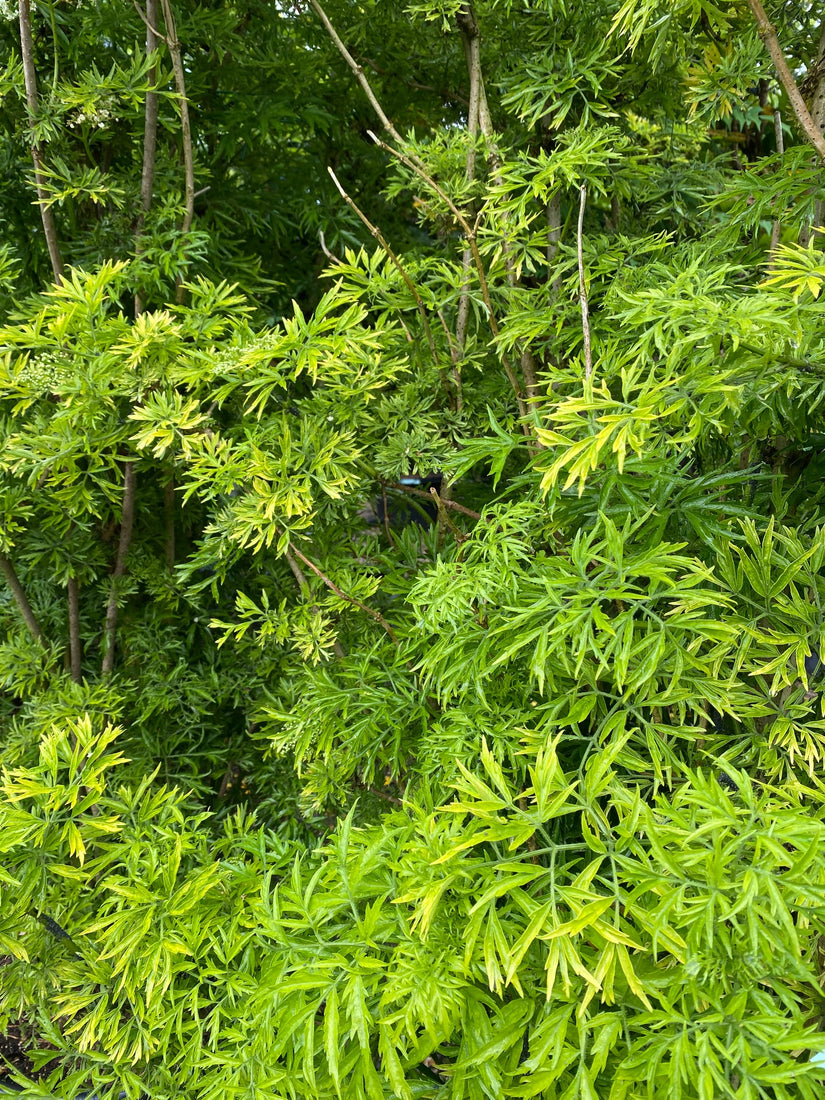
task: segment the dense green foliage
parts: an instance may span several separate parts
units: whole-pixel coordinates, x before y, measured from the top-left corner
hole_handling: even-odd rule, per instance
[[[825,338],[822,168],[777,80],[748,5],[688,0],[462,0],[192,3],[135,5],[48,0],[30,13],[39,108],[28,106],[16,11],[2,22],[0,253],[0,1028],[22,1027],[31,1041],[32,1095],[271,1100],[546,1098],[550,1100],[814,1100],[825,1076],[810,1056],[825,1047],[825,695]],[[816,119],[825,101],[825,39],[811,5],[774,3],[780,43]],[[66,268],[57,280],[34,187],[32,146]],[[146,202],[145,107],[156,93],[160,111],[153,186]],[[145,19],[165,35],[156,54],[144,51]]]

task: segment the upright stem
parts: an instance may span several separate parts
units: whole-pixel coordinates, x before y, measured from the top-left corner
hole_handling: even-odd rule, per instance
[[[781,238],[782,226],[780,218],[777,216],[774,220],[772,227],[769,250],[768,266],[770,270],[773,266],[776,252]],[[776,148],[777,152],[781,157],[784,152],[784,138],[782,128],[780,109],[776,108],[773,113],[776,138]]]
[[[585,377],[589,379],[592,373],[592,361],[591,338],[589,319],[589,312],[583,255],[583,223],[586,204],[587,191],[586,184],[582,184],[580,190],[580,204],[577,231],[577,249],[579,280],[579,295],[581,308],[585,365]]]
[[[69,577],[67,584],[67,593],[70,648],[70,669],[72,681],[79,684],[82,680],[82,647],[80,629],[79,583],[76,577]]]
[[[470,142],[468,149],[465,168],[465,178],[469,183],[475,177],[476,143],[479,127],[479,106],[481,79],[480,45],[477,20],[469,4],[458,15],[458,24],[464,47],[470,85],[467,129]],[[473,259],[470,247],[465,247],[462,257],[462,286],[458,306],[456,328],[456,342],[459,358],[464,354],[469,318],[469,274]]]
[[[164,510],[165,532],[165,560],[170,571],[174,568],[176,553],[175,508],[175,478],[171,475],[164,487]]]
[[[748,4],[755,19],[758,33],[769,53],[780,80],[784,86],[795,115],[808,139],[817,151],[821,159],[825,160],[825,141],[821,131],[810,114],[792,74],[789,68],[777,36],[776,30],[769,20],[760,0],[748,0]]]
[[[48,197],[43,174],[42,151],[34,133],[39,111],[36,75],[31,27],[30,0],[19,0],[19,18],[21,49],[29,125],[32,132],[31,143],[31,152],[40,214],[55,282],[60,282],[63,274],[63,263],[59,245],[55,221],[52,208],[48,205]]]
[[[548,266],[552,267],[557,257],[562,233],[560,191],[556,191],[551,197],[547,205],[546,212],[547,225],[548,229],[547,260]],[[551,281],[551,290],[553,295],[556,299],[561,292],[561,278],[557,273]]]
[[[185,177],[185,208],[180,230],[181,234],[186,234],[190,230],[194,215],[194,167],[192,139],[184,72],[179,41],[170,0],[161,0],[166,31],[166,39],[172,63],[180,109],[182,141]],[[183,286],[179,279],[176,295],[178,301],[183,301]]]
[[[459,13],[458,22],[463,38],[471,85],[471,106],[475,94],[478,127],[485,138],[490,150],[489,162],[494,181],[500,187],[502,183],[501,168],[501,156],[496,143],[494,129],[482,73],[480,53],[480,39],[478,23],[472,4],[468,1]],[[532,353],[525,347],[521,352],[520,363],[527,396],[535,398],[538,390],[535,363]],[[501,245],[508,285],[513,288],[520,284],[514,263],[512,246],[506,230],[507,219],[505,215],[505,231],[502,237]]]
[[[110,592],[104,628],[102,674],[105,679],[110,675],[114,666],[116,631],[118,615],[117,594],[118,582],[125,574],[126,562],[131,542],[134,518],[136,490],[136,476],[134,464],[127,461],[124,465],[124,481],[121,526],[116,561],[112,574]]]
[[[38,642],[45,643],[44,635],[15,570],[10,558],[4,554],[0,554],[0,570],[10,589],[14,600],[29,632]]]
[[[151,208],[153,194],[157,141],[158,109],[158,94],[154,91],[148,91],[145,100],[143,154],[140,199],[141,207],[136,226],[136,251],[140,252],[146,217]],[[157,0],[146,0],[145,22],[146,26],[146,55],[154,59],[147,75],[150,84],[154,86],[157,82],[157,63],[153,56],[157,53],[159,40],[157,30],[159,10]],[[137,292],[135,296],[135,315],[139,316],[143,312],[144,304],[141,294]]]

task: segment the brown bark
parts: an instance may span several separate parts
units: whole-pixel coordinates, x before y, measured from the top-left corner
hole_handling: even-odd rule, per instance
[[[15,602],[27,628],[32,636],[38,641],[45,643],[43,632],[27,598],[25,591],[18,577],[11,560],[6,554],[0,554],[0,570],[10,589]]]
[[[43,172],[42,151],[34,133],[39,111],[36,74],[32,38],[30,4],[29,0],[19,0],[19,21],[22,59],[29,126],[32,132],[31,151],[38,202],[44,232],[55,282],[60,282],[63,274],[63,264],[53,211],[47,204],[48,198]]]
[[[814,123],[821,132],[825,129],[825,21],[821,27],[816,60],[811,67],[808,79],[805,83],[810,85],[809,110]]]
[[[470,6],[466,5],[458,17],[458,24],[462,37],[470,85],[467,129],[470,140],[465,167],[465,178],[470,182],[475,178],[476,143],[479,127],[479,103],[481,79],[480,46],[477,21]],[[459,359],[464,355],[469,318],[470,297],[469,292],[469,275],[473,257],[468,246],[462,253],[462,287],[458,306],[456,328],[456,342]]]
[[[82,646],[80,632],[79,586],[77,578],[70,577],[67,583],[67,595],[70,649],[70,672],[72,681],[76,683],[82,683]]]
[[[136,474],[133,462],[125,462],[124,467],[124,478],[122,512],[119,541],[115,565],[113,571],[109,598],[104,626],[102,675],[105,679],[111,674],[114,664],[116,633],[118,615],[117,594],[118,581],[125,575],[127,557],[131,543],[135,509],[136,487]]]
[[[403,144],[403,140],[393,124],[383,110],[360,64],[353,58],[332,24],[318,0],[309,0],[310,5],[318,16],[337,49],[347,63],[354,74],[371,105],[379,118],[383,127],[399,144]]]
[[[769,248],[768,265],[769,271],[773,266],[776,252],[781,238],[782,226],[780,218],[776,217],[773,221]],[[781,156],[784,152],[784,140],[781,119],[781,115],[779,109],[775,109],[773,113],[776,137],[776,147],[777,153]]]
[[[194,165],[192,137],[181,50],[170,0],[161,0],[166,32],[166,40],[172,64],[179,104],[185,179],[185,195],[184,214],[180,228],[181,234],[186,234],[191,228],[194,216]],[[176,294],[176,301],[182,302],[184,293],[181,279],[179,279]]]
[[[140,199],[141,207],[136,226],[136,251],[140,252],[146,217],[151,208],[153,195],[157,140],[158,110],[158,94],[154,90],[146,93],[144,116],[144,136]],[[146,25],[146,57],[153,57],[158,50],[159,36],[157,30],[159,11],[158,0],[147,0],[144,20]],[[154,86],[157,81],[157,63],[155,59],[147,74],[148,82]],[[135,317],[139,316],[143,311],[145,305],[139,292],[135,296]]]
[[[164,510],[165,532],[165,558],[167,567],[170,571],[174,568],[176,553],[175,506],[175,481],[172,475],[164,487]]]
[[[324,584],[342,600],[360,609],[381,626],[393,642],[398,645],[398,638],[390,624],[379,612],[371,608],[358,599],[345,593],[314,563],[303,554],[297,547],[293,546],[292,553],[297,557],[321,579]]]
[[[477,102],[478,128],[486,140],[489,150],[489,167],[496,186],[502,186],[501,157],[495,138],[495,133],[484,83],[480,55],[480,39],[478,21],[471,3],[466,3],[459,14],[458,23],[463,38],[471,85],[471,104],[475,95]],[[529,348],[522,348],[520,355],[521,372],[528,400],[536,401],[538,393],[535,360]],[[505,231],[501,240],[501,245],[508,285],[512,288],[520,285],[512,254],[512,246],[507,234],[505,218]]]
[[[316,603],[311,601],[311,594],[309,585],[305,575],[289,548],[286,548],[284,555],[286,560],[295,578],[302,596],[310,602],[312,610],[315,615],[320,615],[320,610]],[[339,640],[336,638],[333,644],[333,651],[336,657],[340,659],[344,658],[346,654]]]
[[[825,141],[821,130],[814,121],[803,99],[799,89],[789,68],[777,36],[776,29],[770,22],[760,0],[747,0],[756,23],[759,36],[765,44],[780,80],[783,85],[796,117],[806,136],[817,152],[821,159],[825,160]]]

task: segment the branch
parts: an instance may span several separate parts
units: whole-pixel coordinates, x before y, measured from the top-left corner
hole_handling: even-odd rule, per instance
[[[118,613],[117,596],[117,583],[125,573],[127,557],[131,542],[134,518],[136,490],[136,474],[134,464],[128,461],[124,465],[124,478],[122,512],[118,550],[112,578],[104,628],[102,675],[104,679],[110,675],[114,667],[115,641]]]
[[[14,600],[29,632],[39,642],[45,645],[45,639],[41,628],[14,568],[10,558],[4,554],[0,554],[0,569],[11,591]]]
[[[305,575],[295,559],[289,548],[284,551],[285,558],[297,582],[300,591],[304,598],[311,601],[311,594],[309,585]],[[346,655],[337,637],[333,644],[333,650],[335,654],[339,659],[343,659]],[[320,614],[320,608],[312,601],[311,606],[316,616]]]
[[[167,34],[166,41],[169,49],[180,107],[181,129],[185,177],[185,210],[180,229],[182,235],[188,233],[192,225],[194,214],[194,172],[193,149],[188,106],[180,45],[177,35],[175,22],[170,0],[161,0]],[[179,276],[175,300],[182,302],[184,293],[182,280]]]
[[[825,139],[810,114],[787,63],[776,33],[776,29],[770,22],[760,0],[748,0],[749,6],[756,22],[758,34],[768,50],[779,78],[784,87],[797,119],[809,140],[819,155],[820,159],[825,160]]]
[[[378,228],[370,221],[344,189],[331,166],[328,166],[328,172],[341,196],[355,213],[384,250],[389,258],[400,274],[404,282],[414,298],[434,363],[438,369],[443,385],[448,389],[445,375],[438,362],[439,358],[438,353],[423,301],[415,285],[403,265]]]
[[[31,27],[30,0],[19,0],[19,18],[21,49],[29,125],[32,132],[31,154],[33,163],[36,189],[43,228],[55,282],[61,282],[64,271],[53,211],[48,204],[48,196],[42,170],[42,152],[34,134],[39,109]]]
[[[776,217],[772,226],[768,259],[768,267],[769,271],[773,269],[777,250],[780,242],[782,229],[780,217]],[[781,157],[784,152],[784,137],[782,129],[781,116],[778,108],[773,111],[774,122],[776,137],[776,147],[778,155]]]
[[[587,193],[586,184],[582,183],[580,190],[580,203],[577,233],[577,248],[579,279],[579,295],[581,308],[584,345],[585,369],[585,376],[588,380],[592,373],[592,358],[588,300],[587,296],[583,255],[583,239],[582,235]]]
[[[164,486],[164,545],[166,565],[170,572],[174,569],[176,553],[175,504],[175,480],[172,473]]]
[[[404,163],[441,197],[461,225],[470,246],[480,277],[484,299],[489,312],[490,323],[494,336],[498,337],[499,331],[492,305],[486,276],[475,239],[475,233],[460,210],[426,171],[419,160],[397,150],[382,141],[371,131],[367,131],[372,140],[380,147]],[[379,118],[384,128],[399,145],[403,145],[403,139],[383,110],[360,66],[349,52],[317,0],[309,0],[310,5],[319,17],[340,53],[352,70]],[[514,391],[520,415],[525,418],[528,412],[523,399],[517,378],[503,352],[499,352],[509,381]],[[165,6],[168,0],[162,0]]]
[[[440,497],[441,503],[444,507],[453,509],[475,520],[480,521],[484,519],[481,514],[470,509],[451,499]],[[388,484],[387,482],[381,481],[382,486],[391,488],[391,490],[401,492],[432,500],[431,491],[426,491],[407,486],[394,483]]]
[[[399,644],[397,636],[390,625],[379,612],[369,607],[356,598],[346,594],[328,577],[323,573],[321,569],[303,554],[294,544],[291,549],[295,555],[322,580],[322,582],[342,600],[360,609],[381,626],[395,644]]]
[[[352,56],[339,36],[318,0],[309,0],[310,5],[319,17],[329,35],[339,52],[355,75],[366,96],[385,129],[399,144],[403,144],[402,138],[390,120],[384,112],[361,66]]]
[[[497,145],[483,78],[480,50],[480,39],[478,21],[471,2],[466,2],[458,14],[457,21],[462,36],[470,81],[471,115],[469,125],[473,137],[479,128],[490,150],[488,162],[495,184],[500,188],[503,182],[501,171],[502,159]],[[509,216],[505,214],[501,216],[504,229],[501,239],[501,247],[508,285],[513,288],[520,284],[513,258],[512,244],[507,232]],[[535,399],[538,389],[535,362],[532,354],[526,346],[521,352],[520,360],[523,380],[528,397]],[[461,299],[459,304],[458,333],[462,324],[466,336],[468,298],[466,289],[466,272],[469,266],[465,249],[464,266],[465,276]],[[475,164],[475,148],[473,143],[468,154],[467,178],[472,180]],[[465,309],[464,316],[460,313],[463,304]],[[471,117],[475,106],[475,120]],[[460,342],[463,349],[463,338]]]
[[[456,218],[464,233],[470,247],[479,276],[482,293],[488,312],[488,318],[494,337],[498,338],[500,331],[493,308],[486,274],[477,245],[475,230],[456,205],[424,169],[404,153],[390,146],[377,137],[372,131],[367,131],[372,140],[381,148],[410,168],[441,197]],[[527,412],[518,381],[506,355],[503,351],[499,351],[503,366],[515,394],[520,415],[526,418]]]
[[[157,27],[157,5],[156,0],[148,0],[147,5],[147,12],[145,15],[137,0],[133,0],[134,7],[147,28],[154,36],[158,40],[167,43],[167,38]],[[149,15],[150,3],[154,11],[154,20],[150,22],[151,16]]]
[[[465,167],[465,177],[468,182],[473,181],[475,174],[476,152],[476,142],[479,126],[479,101],[481,78],[480,49],[478,30],[478,24],[471,7],[467,5],[458,15],[457,20],[463,42],[470,86],[467,130],[470,140]],[[462,285],[457,313],[456,332],[456,341],[459,357],[463,356],[468,328],[470,299],[469,288],[469,273],[472,262],[472,252],[468,246],[464,250],[462,257]]]
[[[146,217],[151,208],[153,193],[157,140],[158,110],[159,98],[156,91],[147,91],[145,100],[143,152],[140,199],[141,207],[135,230],[136,246],[136,254],[140,252]],[[135,7],[146,25],[146,56],[154,58],[147,75],[150,84],[155,85],[157,81],[157,63],[154,59],[161,36],[156,29],[158,18],[158,0],[146,0],[146,16],[135,0]],[[139,291],[135,296],[135,317],[139,316],[143,311],[143,302]]]
[[[82,683],[82,646],[80,632],[79,587],[77,578],[69,577],[67,584],[67,596],[70,651],[70,668],[71,678],[74,683]]]

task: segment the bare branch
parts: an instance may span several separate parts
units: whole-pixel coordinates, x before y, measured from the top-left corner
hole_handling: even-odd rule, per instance
[[[303,554],[294,544],[291,551],[321,579],[324,584],[342,600],[360,609],[382,627],[395,644],[399,644],[397,636],[387,620],[377,611],[369,607],[356,598],[346,594],[314,563]]]
[[[403,144],[402,138],[384,111],[375,95],[362,67],[353,57],[339,36],[318,0],[309,0],[310,5],[319,17],[329,35],[339,52],[355,75],[366,96],[385,129],[399,144]]]
[[[144,113],[144,134],[140,199],[141,207],[135,230],[136,252],[140,252],[146,217],[151,208],[153,194],[156,153],[159,98],[157,92],[149,90],[146,94]],[[135,0],[135,7],[146,25],[146,58],[152,57],[153,61],[147,75],[150,85],[155,85],[157,81],[157,63],[154,57],[158,48],[158,42],[162,37],[156,29],[158,18],[158,0],[146,0],[146,15]],[[144,305],[140,292],[135,294],[135,317],[139,316],[143,311]]]
[[[169,479],[164,486],[164,532],[165,558],[167,567],[170,571],[174,568],[176,555],[176,541],[175,508],[176,504],[174,475],[170,475]]]
[[[416,287],[403,265],[378,228],[370,221],[344,189],[337,177],[332,167],[328,167],[328,172],[341,196],[359,218],[386,253],[388,257],[398,271],[415,301],[433,360],[434,365],[438,368],[443,385],[448,389],[445,375],[439,364],[439,356],[427,315],[426,308]]]
[[[583,223],[586,204],[587,190],[586,184],[582,183],[580,190],[580,202],[577,232],[577,248],[579,279],[579,295],[581,308],[584,345],[585,371],[585,376],[588,380],[592,373],[592,358],[590,324],[583,255]]]
[[[456,218],[468,241],[479,275],[483,294],[494,336],[500,335],[492,304],[486,274],[477,246],[474,229],[470,226],[465,216],[429,174],[418,159],[396,149],[379,139],[371,130],[367,132],[376,144],[406,165],[422,179],[447,205]],[[362,69],[349,52],[317,0],[308,0],[311,6],[321,20],[337,48],[352,70],[386,130],[399,145],[403,145],[403,140],[379,103]],[[514,391],[520,414],[525,419],[528,413],[517,378],[505,354],[500,351],[500,357],[509,381]],[[529,428],[525,423],[524,430],[529,433]],[[164,5],[169,1],[163,0]]]
[[[453,509],[469,517],[479,521],[483,519],[481,514],[470,509],[453,500],[442,496],[441,503],[444,507]],[[399,484],[392,484],[390,487],[395,491],[397,491],[431,500],[431,492]],[[388,482],[382,482],[382,486],[386,489]]]
[[[80,631],[79,586],[77,578],[69,577],[67,584],[67,596],[70,650],[70,671],[72,682],[77,683],[82,683],[82,647]]]
[[[796,117],[805,134],[818,153],[821,159],[825,160],[825,139],[811,116],[790,70],[779,42],[776,30],[769,20],[760,0],[748,0],[748,4],[755,19],[759,36],[767,48],[779,78],[784,87]]]
[[[319,229],[318,234],[320,246],[324,254],[331,263],[340,264],[342,261],[328,248],[323,230]]]
[[[480,45],[477,21],[469,4],[458,15],[458,25],[462,38],[468,71],[470,86],[467,131],[470,140],[465,165],[465,178],[469,183],[475,178],[476,142],[479,126],[479,103],[481,80]],[[471,248],[465,247],[462,257],[462,286],[458,306],[456,328],[456,342],[460,358],[464,354],[469,317],[470,296],[469,289],[469,274],[473,259]]]
[[[178,97],[181,122],[181,131],[185,178],[185,207],[180,229],[181,234],[188,233],[192,225],[194,214],[194,171],[193,148],[188,103],[186,95],[185,79],[180,46],[170,0],[161,0],[163,14],[167,32],[166,40],[170,54]],[[183,300],[183,282],[179,278],[176,296],[178,303]]]
[[[298,564],[289,548],[284,551],[285,558],[295,578],[302,595],[306,600],[310,601],[312,609],[315,615],[320,615],[320,610],[316,603],[311,601],[311,594],[309,584],[303,571]],[[333,650],[335,654],[339,659],[343,659],[346,655],[344,650],[337,637],[333,643]]]
[[[31,153],[34,170],[35,184],[42,223],[55,282],[61,282],[64,270],[53,211],[48,204],[48,197],[43,174],[42,150],[34,134],[39,108],[31,26],[30,0],[19,0],[19,20],[21,48],[29,126],[32,132],[31,143]]]
[[[781,237],[782,228],[781,219],[777,216],[774,220],[772,226],[768,258],[768,269],[772,270]],[[782,127],[780,110],[776,108],[773,113],[774,122],[776,137],[776,146],[777,152],[781,157],[784,152],[784,137]]]
[[[499,337],[500,331],[493,307],[485,270],[477,245],[475,229],[471,227],[465,216],[428,173],[404,153],[390,146],[377,137],[371,130],[367,132],[376,144],[410,168],[441,197],[453,214],[461,227],[469,244],[479,276],[482,293],[488,312],[488,318],[494,337]],[[506,355],[503,351],[498,351],[509,381],[513,389],[521,417],[527,417],[527,410],[518,381]],[[525,429],[529,432],[529,428],[524,424]]]
[[[18,577],[11,560],[6,554],[0,554],[0,570],[10,589],[15,602],[27,628],[32,636],[38,641],[45,644],[45,640],[42,630],[35,614],[28,600],[24,589]]]
[[[120,533],[115,566],[112,573],[111,586],[104,627],[102,675],[105,679],[111,674],[114,664],[116,629],[118,616],[117,593],[117,583],[125,574],[127,557],[131,543],[135,509],[136,487],[136,474],[134,464],[128,461],[124,463],[124,479]]]

